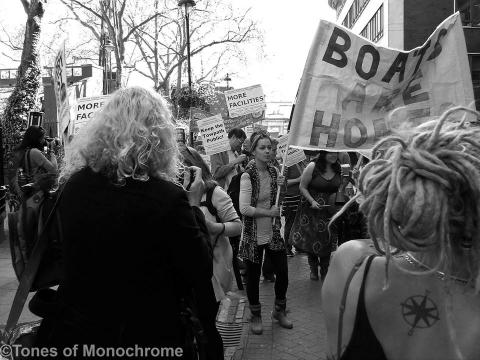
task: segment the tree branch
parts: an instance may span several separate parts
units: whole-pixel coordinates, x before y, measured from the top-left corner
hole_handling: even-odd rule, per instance
[[[20,0],[24,8],[24,10],[27,15],[29,14],[30,6],[30,1],[28,0]]]
[[[123,39],[124,42],[126,42],[133,32],[153,19],[158,16],[165,17],[165,16],[159,13],[157,13],[149,17],[137,25],[133,26],[129,31]],[[133,23],[131,24],[133,25]]]
[[[70,0],[72,2],[76,4],[94,15],[101,19],[103,18],[100,14],[95,11],[87,6],[86,6],[79,1],[77,0]],[[70,5],[70,6],[65,2],[69,0],[66,0],[61,0],[63,4],[72,9],[73,9],[73,6]]]

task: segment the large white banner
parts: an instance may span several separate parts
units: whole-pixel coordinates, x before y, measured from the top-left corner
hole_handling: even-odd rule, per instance
[[[288,167],[292,166],[306,159],[306,156],[303,150],[289,147],[286,164],[284,164]],[[278,143],[277,152],[283,159],[288,145],[288,140],[289,136],[288,134],[278,138]]]
[[[431,119],[454,105],[470,105],[473,100],[473,90],[464,36],[460,18],[457,12],[439,25],[423,46],[407,52],[379,46],[350,32],[344,27],[322,20],[309,53],[297,97],[290,133],[290,144],[305,149],[327,149],[346,150],[371,149],[377,140],[388,135],[391,130],[400,127],[412,127]],[[391,111],[400,107],[397,116],[388,116]]]
[[[70,122],[70,109],[68,96],[67,89],[68,86],[67,81],[66,64],[65,49],[65,40],[61,46],[57,54],[55,59],[53,71],[54,89],[56,99],[57,121],[59,125],[60,133],[57,135],[60,135],[65,132]]]
[[[212,155],[229,150],[230,146],[227,133],[225,129],[224,123],[221,115],[216,115],[211,117],[203,119],[197,121],[198,126],[202,140],[202,144],[204,147],[207,155]]]
[[[245,88],[230,90],[224,92],[230,119],[240,116],[255,113],[261,114],[266,108],[265,96],[261,85],[256,85]]]
[[[109,95],[105,95],[103,96],[87,97],[78,99],[75,107],[74,130],[74,134],[77,134],[81,127],[85,126],[86,123],[93,118],[94,114],[101,108],[102,108]]]

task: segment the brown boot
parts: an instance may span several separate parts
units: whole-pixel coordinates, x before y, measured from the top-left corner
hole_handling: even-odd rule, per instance
[[[287,329],[292,329],[293,327],[293,325],[291,321],[287,319],[286,313],[285,310],[276,310],[276,309],[272,311],[272,317],[273,319],[278,321],[280,326]]]
[[[253,334],[257,335],[261,335],[263,331],[262,319],[261,316],[256,315],[252,315],[250,319],[250,329]]]

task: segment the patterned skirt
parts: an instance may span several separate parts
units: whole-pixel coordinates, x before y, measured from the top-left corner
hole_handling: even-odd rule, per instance
[[[331,218],[338,211],[338,207],[327,205],[332,203],[331,197],[336,194],[324,193],[311,193],[312,197],[321,205],[326,206],[320,209],[312,209],[310,204],[306,199],[302,197],[295,219],[292,229],[290,233],[291,241],[297,249],[308,253],[312,253],[321,256],[327,256],[337,247],[338,238],[336,226],[332,225],[330,235],[328,229],[328,224]]]

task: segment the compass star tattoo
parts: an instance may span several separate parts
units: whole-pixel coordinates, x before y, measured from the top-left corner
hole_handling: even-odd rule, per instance
[[[414,330],[428,328],[432,327],[440,318],[438,308],[434,301],[430,298],[428,296],[430,292],[427,289],[425,295],[417,295],[409,297],[401,304],[402,310],[402,315],[406,323],[411,326],[411,328],[408,333],[409,336],[413,335]]]

